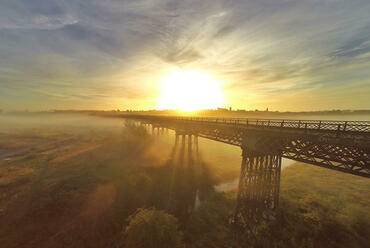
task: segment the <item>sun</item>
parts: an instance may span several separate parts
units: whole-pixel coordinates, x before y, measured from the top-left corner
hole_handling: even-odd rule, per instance
[[[158,102],[157,109],[163,110],[164,109],[174,109],[184,111],[192,111],[206,109],[215,109],[223,105],[224,101],[223,93],[221,87],[221,82],[214,80],[211,75],[203,72],[195,71],[188,71],[176,70],[165,76],[162,81],[162,87]]]

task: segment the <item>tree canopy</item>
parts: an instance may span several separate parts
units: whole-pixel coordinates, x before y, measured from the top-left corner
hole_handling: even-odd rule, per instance
[[[126,239],[125,240],[125,248],[145,248],[149,247],[156,248],[177,248],[184,247],[182,240],[182,233],[178,229],[178,223],[177,219],[173,216],[163,211],[152,209],[138,209],[135,214],[131,215],[128,219],[129,223],[125,230]]]

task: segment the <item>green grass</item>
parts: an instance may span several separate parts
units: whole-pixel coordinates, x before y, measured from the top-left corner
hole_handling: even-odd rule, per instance
[[[370,183],[368,179],[301,163],[297,163],[282,171],[279,214],[277,220],[268,224],[264,224],[258,227],[253,234],[238,230],[234,231],[229,228],[228,220],[231,215],[235,200],[234,192],[227,194],[217,194],[201,207],[201,209],[192,216],[185,233],[192,247],[315,247],[369,247],[368,240],[370,236]]]
[[[235,205],[236,192],[218,193],[213,191],[212,185],[223,173],[218,171],[213,174],[211,165],[204,164],[194,171],[179,170],[174,174],[172,160],[162,159],[169,154],[164,149],[171,149],[156,142],[153,137],[147,134],[139,127],[112,126],[108,128],[98,125],[78,127],[72,125],[68,128],[52,126],[45,128],[23,130],[22,134],[1,134],[8,140],[14,139],[12,149],[23,149],[26,142],[31,142],[30,149],[23,150],[8,161],[0,160],[0,247],[10,248],[15,247],[119,247],[124,241],[122,233],[127,223],[127,217],[134,213],[137,208],[152,207],[165,210],[179,218],[187,247],[368,247],[368,238],[370,234],[370,183],[368,179],[350,175],[314,166],[297,163],[283,170],[281,180],[280,215],[276,222],[259,228],[255,237],[245,234],[243,239],[237,239],[234,230],[230,228],[229,219],[233,212]],[[198,210],[189,215],[184,210],[193,200],[186,190],[191,191],[197,188],[202,203]],[[6,142],[2,139],[1,146],[6,148]],[[176,196],[172,199],[168,199],[171,194]]]

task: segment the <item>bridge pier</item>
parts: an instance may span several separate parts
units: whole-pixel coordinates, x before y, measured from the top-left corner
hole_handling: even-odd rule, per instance
[[[169,130],[168,126],[164,125],[156,124],[152,123],[154,124],[148,124],[148,126],[151,126],[151,134],[154,135],[160,135],[169,134]],[[146,125],[145,123],[144,125]]]
[[[198,150],[198,136],[196,133],[184,131],[185,130],[175,130],[175,143],[177,144],[181,138],[183,144],[184,146],[186,142],[188,145],[188,150],[193,150],[194,148],[197,152]]]
[[[281,157],[303,162],[337,171],[370,178],[370,141],[369,137],[370,131],[370,121],[350,121],[292,120],[262,120],[223,118],[220,122],[220,118],[157,116],[128,115],[124,118],[142,121],[147,124],[151,124],[153,135],[157,127],[165,127],[176,131],[175,151],[180,146],[179,156],[172,154],[173,157],[179,157],[178,167],[192,160],[184,157],[195,153],[190,149],[193,145],[197,149],[197,136],[241,147],[243,151],[237,205],[234,216],[232,220],[235,224],[239,223],[245,228],[251,229],[256,223],[270,220],[275,218],[279,201],[280,176],[281,168]],[[186,143],[191,144],[189,149],[184,148]],[[190,139],[194,135],[194,142]]]
[[[243,227],[250,227],[262,221],[269,221],[275,219],[279,200],[280,179],[281,169],[282,154],[280,150],[275,148],[279,146],[269,147],[261,144],[266,143],[274,143],[265,138],[258,146],[251,145],[251,142],[247,142],[250,146],[242,146],[242,161],[237,200],[237,204],[234,217],[234,223]],[[252,134],[251,136],[252,140],[254,138]]]
[[[158,125],[156,125],[152,124],[152,135],[159,135],[164,133],[164,128]]]

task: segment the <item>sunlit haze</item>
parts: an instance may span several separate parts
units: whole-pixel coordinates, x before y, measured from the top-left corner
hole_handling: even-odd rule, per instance
[[[370,79],[370,0],[266,0],[256,1],[234,0],[206,0],[202,1],[184,0],[121,1],[75,0],[6,0],[0,2],[0,110],[96,109],[100,110],[117,109],[141,110],[171,108],[191,109],[223,107],[237,109],[266,109],[284,111],[299,111],[345,109],[369,109]],[[186,72],[204,73],[205,82],[199,78],[192,82],[184,82],[186,78],[193,79],[192,75]]]
[[[370,221],[370,0],[0,0],[0,248],[230,248],[235,247],[252,248],[263,247],[286,248],[369,248]]]
[[[202,109],[215,109],[223,106],[224,102],[223,95],[221,88],[221,83],[212,79],[211,75],[205,73],[194,71],[174,71],[164,77],[162,83],[161,93],[159,98],[158,109],[174,109],[186,111],[192,111]]]

